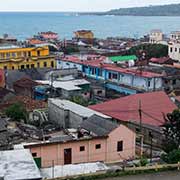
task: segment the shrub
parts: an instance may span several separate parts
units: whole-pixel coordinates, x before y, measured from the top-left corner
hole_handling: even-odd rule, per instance
[[[21,103],[16,103],[12,105],[5,110],[5,113],[6,115],[14,120],[18,121],[22,120],[26,120],[26,117],[27,113],[24,107]]]
[[[161,156],[162,160],[168,163],[178,163],[180,160],[180,149],[176,149],[178,150],[174,150],[168,153],[169,154],[164,154]]]
[[[141,158],[139,164],[140,162],[140,166],[146,166],[148,163],[148,159],[145,157],[143,157]]]

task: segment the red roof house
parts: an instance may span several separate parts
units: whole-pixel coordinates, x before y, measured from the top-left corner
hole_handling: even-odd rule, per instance
[[[177,108],[177,107],[163,91],[158,91],[160,92],[154,92],[139,94],[131,95],[113,100],[108,101],[101,104],[94,105],[92,106],[88,106],[92,109],[95,110],[112,117],[120,121],[126,122],[139,123],[140,123],[139,112],[139,105],[141,102],[142,118],[142,124],[150,125],[158,127],[164,124],[164,117],[167,113],[171,113],[173,110]]]

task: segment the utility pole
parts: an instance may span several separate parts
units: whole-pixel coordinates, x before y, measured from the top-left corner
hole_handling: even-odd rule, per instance
[[[141,100],[139,100],[139,110],[138,108],[139,113],[140,125],[140,132],[142,135],[142,111],[141,104]]]
[[[153,143],[152,144],[153,137],[152,133],[151,131],[149,135],[150,136],[151,144],[150,155],[151,161],[150,159],[151,164],[152,162],[153,153],[152,155]]]
[[[139,110],[138,108],[139,113],[140,127],[140,145],[141,143],[140,147],[141,145],[141,151],[140,152],[141,158],[143,154],[143,139],[142,126],[142,113],[141,100],[139,100]]]

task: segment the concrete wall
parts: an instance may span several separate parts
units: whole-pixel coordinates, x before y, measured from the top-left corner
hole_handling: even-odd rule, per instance
[[[52,121],[56,122],[60,127],[65,128],[78,128],[78,127],[82,122],[84,118],[84,117],[81,116],[75,113],[70,110],[67,110],[52,103],[50,99],[48,102],[48,112],[49,120]]]
[[[64,128],[68,128],[69,126],[69,111],[65,110],[60,108],[54,104],[49,100],[48,103],[48,113],[49,119],[50,121],[54,121],[56,123],[61,127]]]

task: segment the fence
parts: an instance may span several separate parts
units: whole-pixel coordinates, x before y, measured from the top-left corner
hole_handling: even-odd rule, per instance
[[[129,172],[133,172],[132,173],[133,174],[137,174],[137,172],[145,171],[144,172],[151,170],[155,170],[153,171],[158,172],[160,170],[173,169],[171,168],[175,169],[180,170],[180,162],[176,163],[178,164],[158,164],[156,163],[155,165],[151,166],[145,166],[135,167],[137,166],[131,167],[125,167],[124,170],[119,173],[119,176],[128,174],[129,176],[131,173]],[[117,173],[111,174],[113,173],[109,173],[109,176],[107,172],[108,171],[100,171],[98,172],[86,174],[77,175],[73,176],[63,177],[48,179],[46,180],[59,180],[72,179],[70,178],[74,179],[78,179],[79,177],[83,177],[104,176],[105,174],[105,177],[111,177],[116,176],[118,175],[114,175]],[[86,179],[85,177],[84,179]]]

